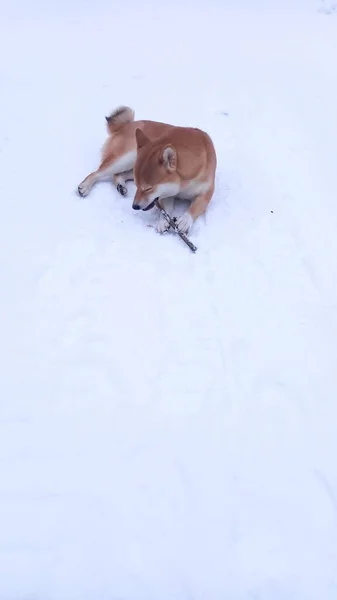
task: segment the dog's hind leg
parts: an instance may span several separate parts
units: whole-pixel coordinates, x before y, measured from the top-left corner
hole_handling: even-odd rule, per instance
[[[113,176],[113,181],[116,187],[118,192],[123,196],[127,196],[127,192],[126,181],[135,179],[134,178],[133,174],[133,170],[130,170],[130,171],[119,173]]]
[[[101,181],[107,178],[111,179],[114,175],[129,171],[133,168],[136,156],[136,151],[130,151],[122,155],[118,156],[111,155],[103,160],[99,168],[95,171],[91,173],[78,185],[78,194],[83,197],[89,194],[90,190],[96,182]]]

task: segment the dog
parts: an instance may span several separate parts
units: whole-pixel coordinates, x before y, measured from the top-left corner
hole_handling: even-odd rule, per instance
[[[134,180],[137,188],[132,206],[134,210],[146,211],[154,208],[156,199],[169,214],[173,210],[175,199],[189,200],[191,203],[188,209],[177,221],[177,228],[183,233],[188,233],[196,219],[205,212],[214,192],[217,161],[214,145],[209,135],[200,129],[174,126],[166,123],[144,120],[135,121],[133,109],[123,106],[118,108],[106,119],[108,131],[110,135],[103,147],[101,164],[97,170],[89,174],[78,186],[78,193],[83,197],[87,195],[95,183],[111,177],[118,191],[124,197],[127,193],[126,181]],[[157,225],[157,232],[164,233],[169,229],[169,225],[161,213]]]

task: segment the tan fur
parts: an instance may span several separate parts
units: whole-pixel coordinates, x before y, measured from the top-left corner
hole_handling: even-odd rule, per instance
[[[163,206],[173,208],[173,198],[192,200],[191,206],[178,221],[178,226],[181,231],[187,232],[197,217],[204,213],[213,194],[216,165],[216,155],[213,144],[208,134],[198,129],[177,127],[164,123],[144,120],[134,121],[134,112],[129,107],[122,107],[114,111],[107,119],[110,135],[103,148],[101,165],[97,170],[86,177],[78,187],[79,195],[86,196],[94,183],[107,177],[112,178],[119,192],[124,196],[126,192],[125,180],[134,178],[137,188],[133,204],[134,209],[147,210],[153,206],[153,201],[158,198]],[[160,217],[157,229],[163,233],[168,227],[167,222]]]

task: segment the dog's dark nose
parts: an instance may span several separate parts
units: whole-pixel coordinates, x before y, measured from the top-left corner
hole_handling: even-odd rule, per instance
[[[137,204],[133,204],[132,206],[134,210],[140,210],[141,207]]]

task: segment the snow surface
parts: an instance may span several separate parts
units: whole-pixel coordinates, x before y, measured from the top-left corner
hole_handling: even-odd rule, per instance
[[[337,2],[309,0],[274,2],[225,0],[152,2],[95,0],[2,2],[0,24],[1,305],[0,476],[0,599],[9,600],[337,600],[337,235],[336,163],[337,149]],[[129,184],[129,197],[121,198],[109,183],[98,184],[88,198],[80,199],[75,192],[78,183],[98,164],[100,148],[105,139],[104,115],[121,103],[133,106],[137,116],[204,128],[213,137],[218,156],[217,188],[207,216],[198,221],[190,237],[199,249],[194,256],[174,234],[162,237],[154,231],[155,214],[132,211],[133,184]]]

